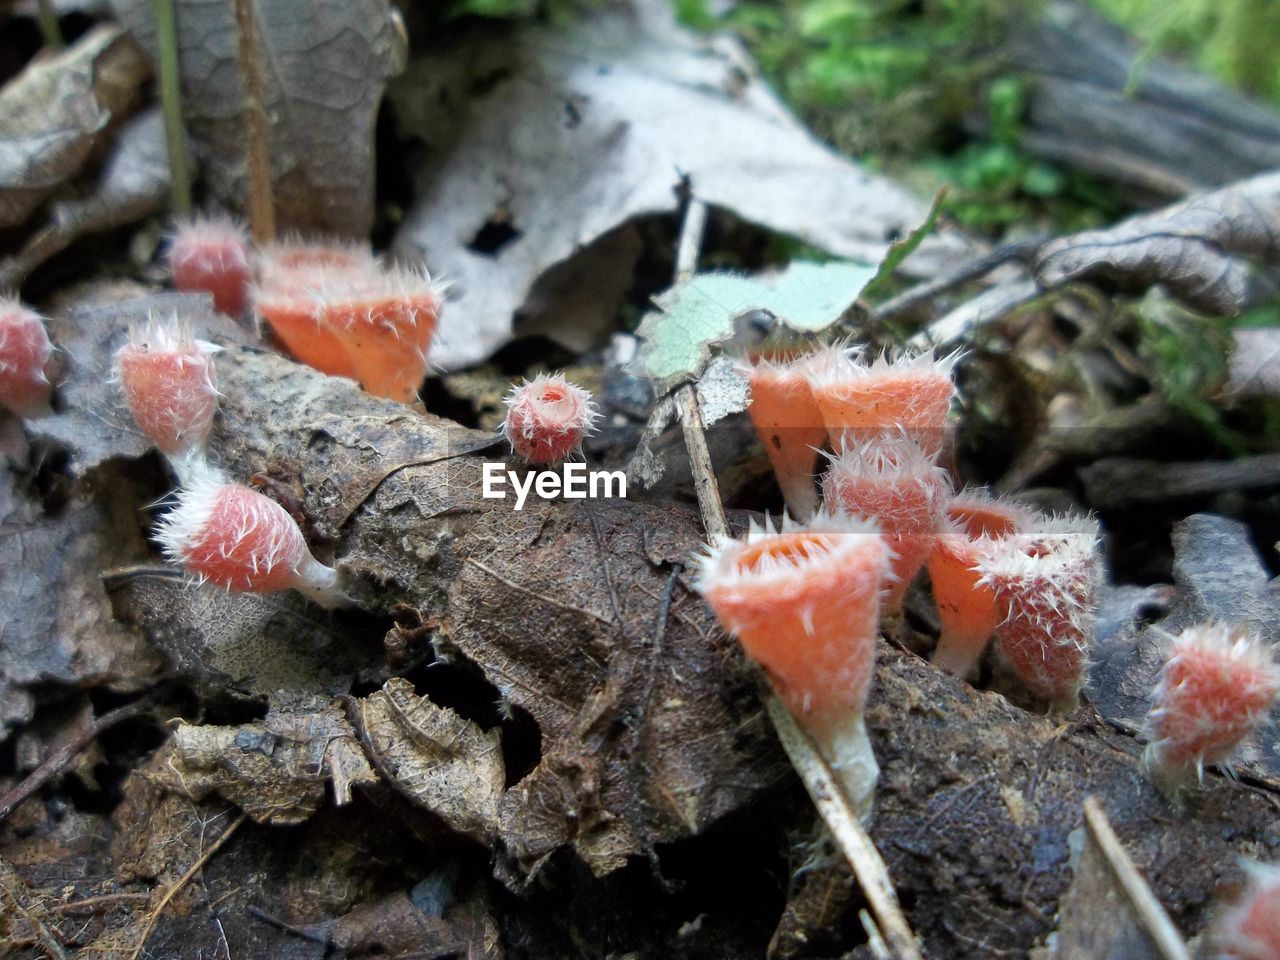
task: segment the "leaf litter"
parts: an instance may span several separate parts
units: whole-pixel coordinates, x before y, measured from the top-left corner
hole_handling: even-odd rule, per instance
[[[38,571],[9,585],[26,607],[39,596],[90,598],[94,640],[163,651],[165,676],[179,679],[209,715],[177,724],[171,736],[126,778],[111,832],[85,830],[84,860],[96,869],[58,887],[35,853],[0,871],[25,946],[55,938],[96,955],[129,956],[143,949],[190,953],[191,930],[217,927],[221,945],[264,955],[320,955],[327,950],[501,956],[503,940],[601,946],[642,933],[620,909],[603,935],[585,918],[565,920],[538,887],[585,864],[584,898],[627,893],[639,862],[662,884],[682,844],[708,844],[730,822],[750,845],[812,834],[813,820],[762,718],[753,678],[690,589],[686,563],[701,541],[696,513],[679,504],[598,503],[573,512],[551,504],[516,515],[477,498],[479,458],[492,456],[493,435],[370,399],[345,381],[323,378],[269,354],[226,323],[218,365],[226,400],[213,440],[221,462],[241,481],[259,473],[300,495],[317,550],[339,558],[363,612],[323,616],[287,598],[235,597],[198,590],[158,567],[142,535],[146,517],[104,510],[104,488],[131,504],[145,503],[166,481],[124,422],[113,433],[109,359],[126,320],[150,308],[133,303],[52,311],[55,334],[71,358],[63,385],[67,421],[0,433],[9,476],[0,522],[37,543]],[[1138,775],[1132,738],[1121,734],[1143,682],[1135,638],[1164,588],[1114,590],[1106,616],[1109,654],[1094,673],[1101,724],[1086,713],[1069,727],[1028,715],[885,645],[869,722],[886,775],[875,835],[929,950],[943,956],[960,941],[1013,952],[1050,933],[1085,787],[1115,800],[1106,813],[1157,890],[1173,890],[1182,929],[1200,927],[1236,853],[1266,846],[1266,798],[1211,782],[1189,816],[1152,840],[1163,802]],[[764,309],[800,330],[823,330],[861,295],[875,268],[841,264],[803,265],[765,280],[699,276],[646,328],[659,379],[695,378],[714,422],[744,402],[724,356],[705,366],[743,312]],[[482,176],[458,208],[478,215],[462,242],[493,223],[517,234],[502,249],[470,252],[504,262],[489,326],[454,342],[459,356],[485,355],[512,335],[511,318],[545,291],[548,278],[614,229],[572,209],[534,251],[520,246],[532,221],[520,195],[495,204],[493,183]],[[1179,532],[1169,628],[1193,612],[1272,617],[1266,569],[1222,564],[1248,544],[1213,518],[1191,518]],[[4,676],[0,718],[29,719],[38,683],[135,686],[126,669],[77,675],[93,649],[84,645],[42,677]],[[803,236],[731,184],[694,171],[696,194],[772,229]],[[553,45],[525,47],[547,71],[552,107],[591,125],[596,104],[560,99],[559,78],[578,76]],[[65,506],[32,485],[30,443],[60,452],[74,492]],[[885,249],[877,213],[826,239],[829,252],[876,261]],[[705,949],[722,922],[713,911],[645,935],[669,948]],[[51,898],[119,896],[119,912],[75,931]],[[1214,233],[1212,223],[1180,248],[1138,254],[1119,269],[1147,282]],[[31,803],[21,820],[27,852],[58,841],[70,827]],[[840,914],[792,901],[791,949]],[[672,209],[672,173],[655,163],[647,207],[626,212],[627,221]],[[391,677],[366,616],[398,619],[387,647],[413,678]],[[707,69],[636,43],[654,77],[683,62],[680,85]],[[486,889],[487,869],[523,898],[496,916]],[[922,260],[955,252],[956,237],[945,230],[921,247]],[[324,130],[367,130],[371,120],[357,108]],[[349,180],[332,194],[356,198],[348,225],[363,215],[359,184]],[[217,325],[199,298],[173,298],[173,305]],[[845,889],[818,867],[809,897]],[[727,47],[699,50],[717,71],[735,59]],[[928,233],[933,216],[889,255],[898,260]],[[430,232],[419,211],[401,233],[403,244]],[[769,99],[757,89],[744,99],[767,120]],[[646,26],[672,48],[686,42],[667,27]],[[1264,240],[1224,246],[1267,258]],[[601,308],[613,311],[615,278],[603,280]],[[502,117],[509,96],[472,106]],[[1259,776],[1271,775],[1266,754],[1244,761]],[[787,286],[807,270],[824,284],[800,289]],[[671,919],[659,905],[644,921],[655,930]],[[522,26],[512,44],[547,37]],[[485,141],[462,134],[460,156]],[[589,296],[573,322],[589,327]],[[473,697],[438,695],[470,683]],[[721,309],[706,311],[708,281]],[[599,54],[568,48],[585,65]]]
[[[740,48],[726,38],[702,39],[674,26],[667,10],[656,4],[638,4],[629,12],[597,11],[556,30],[528,24],[499,39],[478,34],[449,49],[419,57],[388,91],[402,132],[426,143],[432,159],[415,172],[420,192],[393,245],[397,255],[421,261],[454,284],[455,310],[444,314],[435,361],[447,370],[479,361],[513,337],[513,318],[548,331],[556,326],[554,301],[531,313],[530,293],[540,277],[640,218],[677,212],[682,183],[712,207],[722,208],[748,223],[805,241],[839,258],[878,263],[891,237],[906,234],[926,218],[927,208],[892,183],[840,158],[799,125],[758,76]],[[933,233],[907,263],[912,271],[926,273],[972,255],[973,243],[949,229]],[[623,289],[599,292],[599,311],[612,317]]]

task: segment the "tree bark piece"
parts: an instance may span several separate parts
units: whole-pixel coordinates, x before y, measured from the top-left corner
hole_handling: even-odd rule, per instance
[[[1032,80],[1026,130],[1020,144],[1037,155],[1127,186],[1157,203],[1245,178],[1280,165],[1280,112],[1233,92],[1201,74],[1158,58],[1136,67],[1142,48],[1124,31],[1079,3],[1054,0],[1014,31],[1011,59]]]

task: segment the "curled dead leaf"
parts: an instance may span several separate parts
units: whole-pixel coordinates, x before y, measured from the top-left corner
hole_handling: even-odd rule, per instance
[[[209,297],[202,294],[163,294],[118,302],[102,298],[100,289],[91,285],[53,312],[48,324],[51,338],[60,351],[64,371],[56,386],[61,408],[58,416],[41,418],[28,424],[33,435],[65,450],[69,454],[68,471],[75,478],[113,458],[139,458],[153,447],[137,427],[125,403],[115,376],[115,353],[128,339],[131,325],[145,323],[152,315],[165,318],[176,315],[189,322],[196,335],[206,340],[244,344],[251,342],[247,334],[230,319],[214,311]]]
[[[486,731],[450,710],[416,695],[410,682],[394,677],[380,690],[356,702],[356,720],[363,742],[378,769],[393,786],[415,803],[435,813],[455,829],[486,843],[496,834],[498,803],[505,785],[505,771],[498,730]]]
[[[96,183],[87,196],[50,203],[48,223],[38,229],[15,256],[0,259],[0,288],[16,288],[36,269],[82,236],[115,228],[158,212],[167,200],[170,181],[162,116],[157,107],[131,118],[121,129]]]
[[[418,197],[395,241],[397,252],[422,260],[455,284],[431,360],[449,369],[480,361],[512,337],[517,312],[523,329],[563,330],[566,313],[543,284],[582,253],[595,257],[630,220],[677,211],[685,178],[698,198],[747,222],[797,238],[844,258],[875,264],[887,250],[886,237],[903,236],[925,218],[928,207],[887,180],[867,172],[816,141],[774,95],[740,45],[726,36],[702,37],[677,27],[664,3],[579,13],[569,24],[519,26],[507,33],[465,35],[422,56],[387,91],[405,133],[424,142],[433,161],[417,172]],[[938,269],[970,255],[972,244],[950,230],[931,235],[906,265],[911,273]],[[631,283],[632,270],[615,275],[612,289],[602,289],[603,270],[594,270],[593,311],[571,310],[574,320],[596,326],[600,316],[612,317]]]
[[[1225,393],[1227,397],[1234,400],[1256,398],[1280,398],[1280,329],[1273,327],[1241,329],[1234,331],[1234,343],[1229,356],[1229,370]]]
[[[1280,260],[1280,173],[1268,173],[1125,221],[1110,228],[1071,235],[1046,244],[1035,259],[1034,272],[1042,289],[1081,279],[1101,279],[1130,288],[1142,288],[1163,282],[1172,294],[1192,308],[1209,313],[1231,315],[1241,312],[1247,300],[1249,271],[1246,258],[1276,266]]]
[[[32,62],[20,75],[0,89],[0,228],[21,224],[40,203],[82,169],[109,126],[124,119],[136,101],[149,72],[140,50],[120,28],[103,26],[92,31],[67,50]]]
[[[259,823],[290,824],[305,821],[324,803],[326,782],[332,782],[335,804],[350,803],[353,784],[377,780],[339,703],[312,696],[273,708],[261,722],[232,726],[197,725],[180,722],[173,735],[171,752],[159,775],[167,787],[199,801],[212,792],[237,805]]]
[[[10,560],[0,564],[0,741],[5,737],[7,722],[29,719],[32,705],[23,688],[52,683],[89,686],[106,685],[118,690],[138,690],[152,681],[161,661],[136,632],[115,621],[100,577],[108,566],[137,560],[148,552],[132,511],[119,509],[130,498],[106,496],[104,488],[118,494],[127,490],[143,497],[137,482],[116,473],[101,474],[102,485],[92,495],[78,494],[58,514],[46,514],[38,503],[20,493],[20,481],[6,470],[0,470],[0,540]]]

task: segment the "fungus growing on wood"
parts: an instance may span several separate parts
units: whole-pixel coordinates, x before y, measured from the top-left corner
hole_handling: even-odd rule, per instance
[[[54,351],[41,317],[15,299],[0,297],[0,406],[18,416],[36,416],[48,411],[53,389],[48,376],[48,367]]]
[[[167,557],[200,579],[231,590],[257,593],[296,589],[324,607],[347,605],[349,599],[339,590],[337,572],[313,557],[295,520],[282,506],[256,490],[211,474],[198,478],[178,492],[176,506],[162,517],[155,535]]]
[[[543,374],[513,387],[504,401],[507,407],[507,414],[500,430],[510,444],[513,452],[531,464],[550,464],[581,457],[583,439],[593,432],[598,415],[589,392],[568,381],[563,373],[551,375]]]
[[[818,494],[815,480],[818,452],[827,438],[827,428],[813,394],[810,379],[812,371],[842,361],[846,351],[840,347],[829,347],[817,352],[776,358],[757,357],[742,366],[750,386],[751,399],[748,412],[763,448],[768,456],[791,517],[802,520],[811,516],[818,506]]]
[[[1158,782],[1171,789],[1185,783],[1193,776],[1202,781],[1204,765],[1226,763],[1243,740],[1266,721],[1280,691],[1280,666],[1275,662],[1271,649],[1245,627],[1208,623],[1188,627],[1171,640],[1147,718],[1149,742],[1143,760]]]
[[[901,433],[876,436],[847,446],[842,454],[833,456],[821,483],[826,509],[875,519],[895,557],[892,563],[893,582],[884,599],[885,612],[899,611],[905,592],[930,555],[951,491],[949,477],[910,435]]]
[[[1069,709],[1075,706],[1084,677],[1093,631],[1094,611],[1101,570],[1098,554],[1098,527],[1091,517],[1067,516],[1047,519],[1040,530],[1026,534],[1016,534],[996,541],[978,563],[979,584],[993,588],[1002,620],[997,628],[998,650],[1017,678],[1037,697],[1060,709]]]
[[[232,317],[239,317],[247,311],[252,280],[251,243],[242,227],[228,217],[200,217],[177,225],[167,251],[167,259],[174,287],[180,291],[205,292],[211,294],[216,309]]]
[[[997,498],[981,490],[967,490],[953,498],[944,512],[943,526],[934,543],[927,563],[941,626],[939,642],[932,655],[934,664],[961,678],[969,674],[998,626],[1001,617],[993,588],[982,582],[976,565],[995,547],[995,541],[1032,530],[1036,522],[1034,512],[1018,504]]]
[[[213,355],[218,349],[214,344],[195,339],[189,324],[175,316],[164,322],[152,317],[147,323],[131,330],[129,341],[116,355],[117,373],[126,401],[139,428],[170,461],[180,478],[185,478],[193,457],[202,458],[219,400]]]
[[[878,769],[865,729],[863,716],[873,672],[882,594],[889,572],[890,551],[873,521],[820,511],[804,525],[784,518],[781,529],[753,525],[744,539],[719,538],[702,558],[698,586],[726,630],[737,638],[749,656],[764,668],[776,692],[827,757],[855,809],[864,817],[870,811]]]
[[[1232,960],[1276,960],[1280,955],[1280,866],[1245,861],[1244,866],[1247,877],[1247,884],[1239,900],[1221,915],[1213,926],[1210,940],[1218,956]]]
[[[327,374],[355,378],[370,394],[402,402],[412,402],[426,373],[429,350],[438,322],[441,303],[440,290],[425,272],[382,266],[366,248],[351,245],[294,243],[271,246],[261,256],[259,282],[252,292],[254,307],[289,352],[299,360]]]
[[[942,450],[950,404],[955,392],[951,375],[958,353],[937,360],[930,351],[914,356],[906,355],[891,361],[883,354],[871,363],[848,359],[811,368],[810,375],[814,399],[822,413],[832,443],[837,450],[889,431],[905,430],[927,452],[935,455]]]

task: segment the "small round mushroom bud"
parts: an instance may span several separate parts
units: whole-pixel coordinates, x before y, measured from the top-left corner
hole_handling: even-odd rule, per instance
[[[31,417],[48,412],[53,389],[48,377],[48,367],[54,351],[41,317],[15,299],[0,297],[0,406],[18,416]]]
[[[1174,789],[1192,777],[1202,781],[1204,765],[1228,762],[1239,744],[1265,722],[1280,693],[1280,666],[1274,661],[1271,649],[1245,628],[1209,623],[1189,627],[1170,642],[1165,663],[1152,696],[1152,706],[1146,718],[1150,741],[1143,760],[1160,785]]]
[[[894,555],[891,569],[894,579],[884,598],[885,613],[897,613],[907,589],[929,556],[952,491],[946,472],[936,465],[932,454],[926,454],[910,435],[884,435],[847,446],[844,452],[833,457],[821,484],[826,509],[852,515],[871,517],[876,521]]]
[[[1243,865],[1247,876],[1247,885],[1239,900],[1219,917],[1214,925],[1210,939],[1218,957],[1234,960],[1277,960],[1280,956],[1280,866],[1245,861]]]
[[[213,355],[219,348],[210,343],[195,339],[188,323],[175,316],[165,322],[152,317],[146,324],[131,329],[129,341],[116,355],[117,373],[126,401],[137,425],[183,476],[182,464],[203,454],[219,401]]]
[[[838,347],[829,347],[815,353],[774,359],[758,357],[743,366],[749,383],[751,399],[748,411],[762,446],[769,458],[789,512],[795,519],[806,520],[818,508],[818,494],[815,480],[818,452],[827,438],[827,430],[820,410],[813,396],[810,380],[810,370],[843,360],[844,350]]]
[[[426,374],[428,356],[439,318],[442,291],[425,272],[399,268],[384,268],[366,248],[319,244],[285,244],[268,249],[262,256],[259,283],[253,294],[254,306],[293,357],[328,374],[354,378],[372,395],[407,403],[413,400]]]
[[[167,557],[200,579],[231,590],[256,593],[295,589],[329,609],[350,603],[339,588],[336,571],[314,559],[295,520],[282,506],[254,489],[210,475],[198,479],[178,492],[177,505],[162,518],[155,534]]]
[[[1013,535],[993,542],[992,549],[978,560],[979,584],[993,588],[1002,619],[997,629],[998,650],[1015,675],[1034,695],[1060,709],[1074,708],[1084,678],[1094,626],[1094,612],[1100,577],[1097,524],[1091,517],[1050,517],[1039,532]]]
[[[978,489],[957,495],[946,508],[944,525],[934,544],[928,560],[928,566],[941,626],[941,635],[931,659],[936,665],[961,678],[969,674],[998,626],[1000,615],[993,587],[981,583],[976,567],[1000,539],[1035,528],[1035,512],[1016,503],[998,499]]]
[[[822,749],[859,816],[868,816],[879,771],[866,732],[863,716],[873,674],[882,589],[889,574],[890,552],[873,521],[819,512],[803,526],[784,518],[781,530],[753,525],[744,540],[720,538],[702,559],[697,586],[726,630],[739,640],[747,654],[764,668],[777,694]]]
[[[813,396],[822,413],[831,441],[837,450],[889,431],[904,429],[926,452],[937,455],[943,447],[950,403],[956,391],[950,376],[959,353],[936,360],[931,351],[915,356],[903,356],[891,361],[883,354],[872,363],[851,360],[814,367],[811,371]]]
[[[201,217],[177,225],[168,249],[167,257],[174,287],[181,291],[211,293],[216,310],[233,317],[239,317],[247,310],[252,276],[249,240],[242,227],[228,217]]]
[[[505,401],[508,411],[500,430],[510,444],[513,452],[531,464],[550,464],[581,456],[581,446],[584,438],[593,432],[598,415],[589,392],[569,382],[563,374],[548,375],[543,374],[512,388]]]

